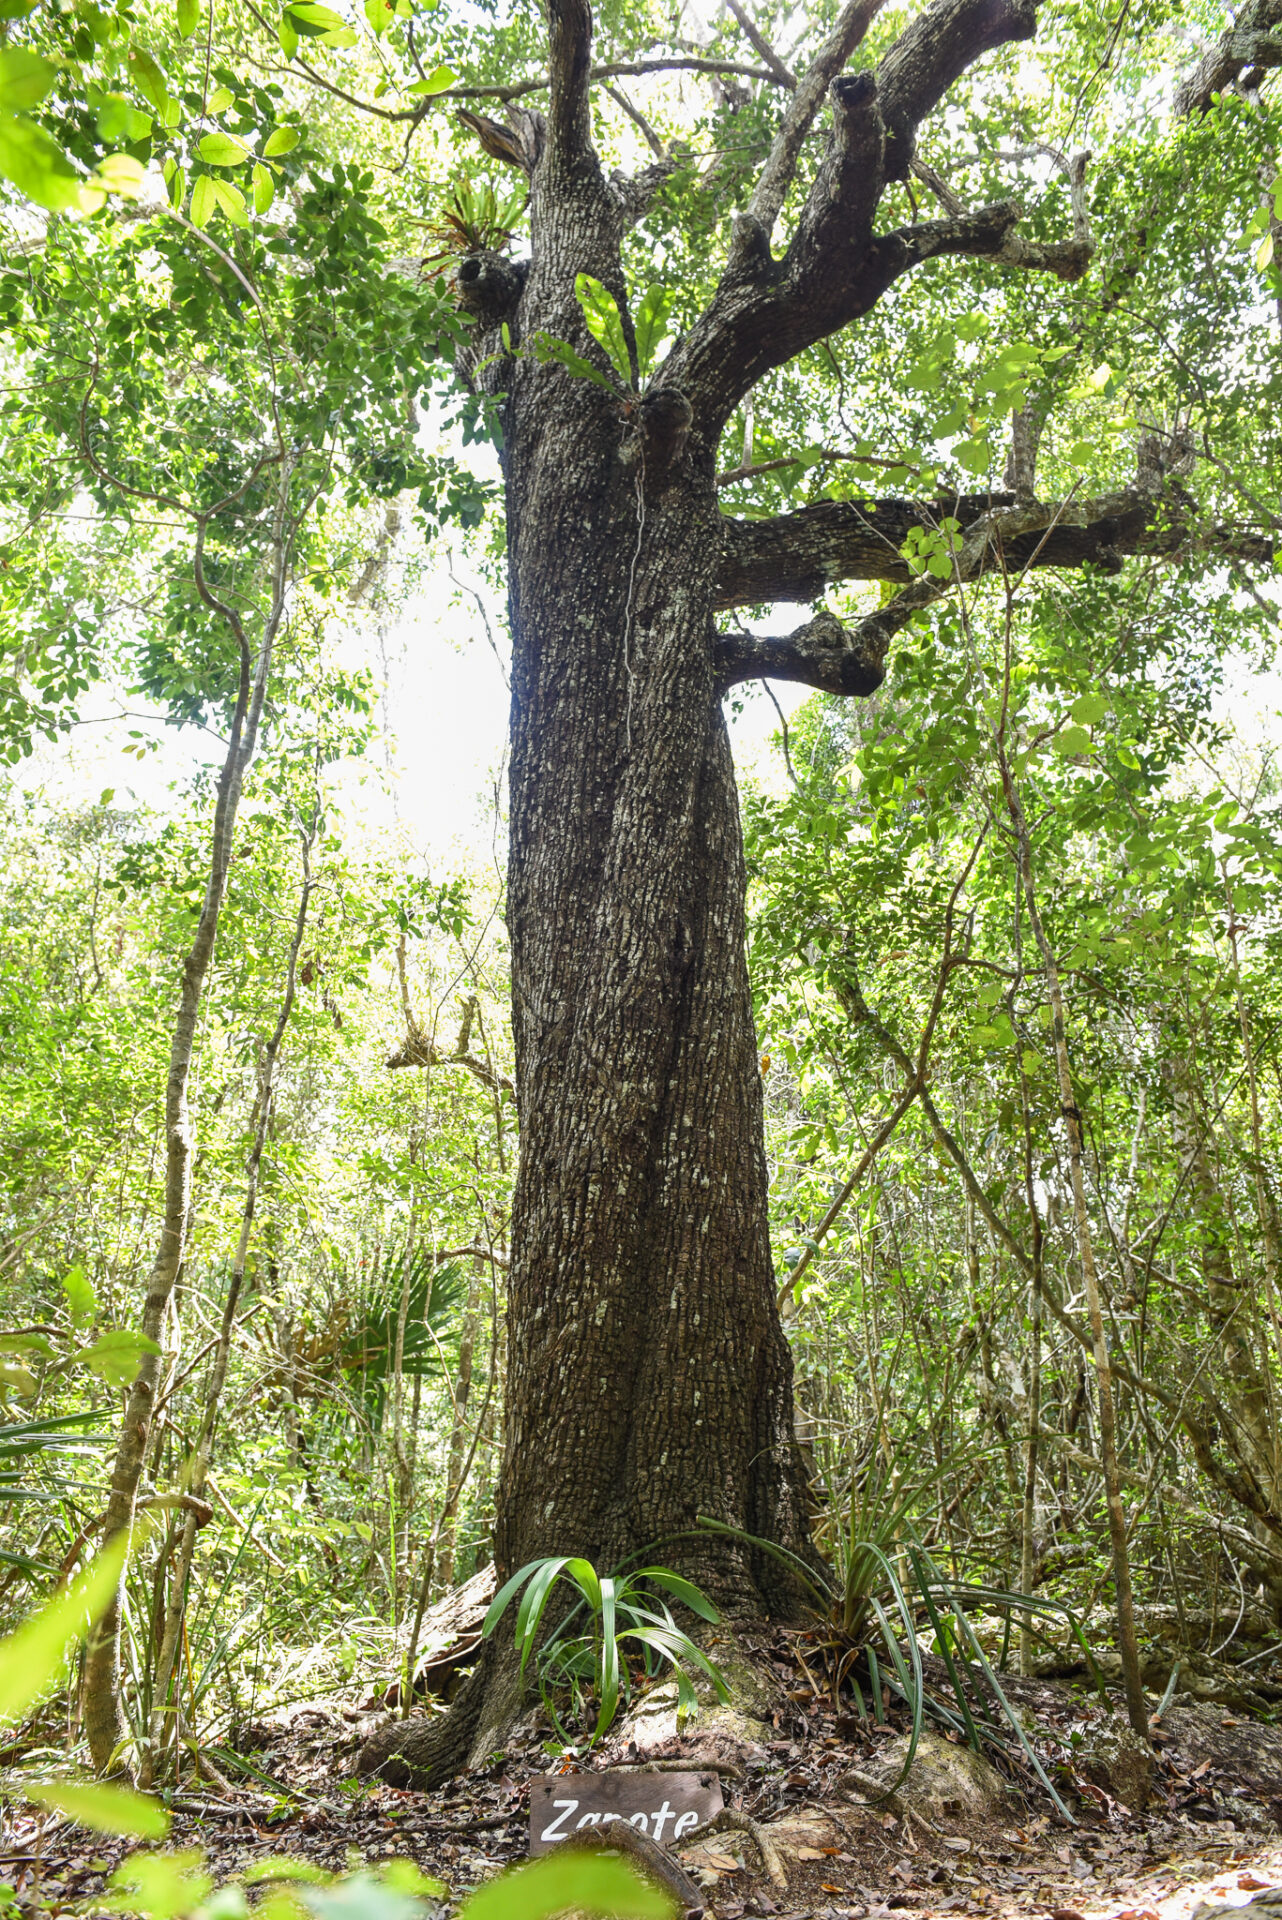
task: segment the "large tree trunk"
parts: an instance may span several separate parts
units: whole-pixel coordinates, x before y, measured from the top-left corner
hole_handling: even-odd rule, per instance
[[[561,368],[521,360],[508,365],[507,466],[513,678],[509,899],[521,1159],[514,1207],[506,1441],[495,1532],[499,1578],[543,1554],[582,1553],[604,1570],[643,1548],[689,1572],[733,1615],[759,1615],[795,1604],[779,1562],[694,1527],[701,1513],[806,1552],[806,1480],[793,1435],[791,1358],[777,1311],[768,1230],[761,1087],[744,947],[744,871],[736,787],[714,665],[713,590],[721,540],[711,463],[643,438],[617,399]],[[542,286],[526,289],[523,324],[569,334],[575,269],[617,283],[617,239],[607,231],[596,254],[579,229],[573,257],[557,266],[554,236],[542,233]],[[512,1704],[500,1657],[467,1696],[451,1737],[492,1745]],[[436,1724],[397,1731],[368,1749],[363,1764],[400,1776],[444,1763]]]

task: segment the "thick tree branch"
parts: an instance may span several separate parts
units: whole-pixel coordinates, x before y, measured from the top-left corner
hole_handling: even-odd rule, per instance
[[[884,681],[884,642],[879,648],[872,633],[864,631],[865,622],[852,632],[826,610],[792,633],[784,636],[760,636],[739,631],[717,635],[715,658],[719,678],[724,688],[756,677],[791,680],[838,695],[867,696]]]
[[[915,17],[879,65],[877,75],[883,120],[887,131],[887,179],[906,179],[913,156],[916,130],[956,80],[985,54],[1006,43],[1031,38],[1035,32],[1037,0],[935,0]]]
[[[591,154],[590,94],[592,19],[590,0],[548,0],[549,76],[550,97],[549,120],[549,157],[557,171],[572,172]]]
[[[869,311],[897,278],[927,260],[949,254],[973,254],[1072,280],[1083,274],[1090,259],[1090,241],[1081,237],[1057,245],[1027,241],[1013,231],[1021,211],[1012,201],[873,237],[873,218],[887,183],[908,173],[917,124],[967,66],[998,45],[1032,35],[1037,0],[934,0],[911,23],[875,71],[836,76],[828,87],[834,114],[829,144],[783,261],[773,259],[769,235],[816,104],[809,75],[796,91],[749,209],[736,223],[731,255],[714,300],[676,355],[668,376],[690,396],[706,433],[716,437],[734,404],[765,374]]]
[[[1090,563],[1117,571],[1125,554],[1172,555],[1195,548],[1260,564],[1270,563],[1277,543],[1258,528],[1194,524],[1188,499],[1177,487],[1157,495],[1134,487],[1113,494],[1065,503],[1018,502],[1010,493],[960,496],[931,503],[889,499],[875,502],[825,502],[764,521],[725,519],[716,603],[718,609],[781,601],[812,601],[834,582],[855,579],[915,583],[901,549],[913,529],[936,529],[945,515],[959,520],[965,549],[979,532],[984,540],[965,577],[974,578],[1000,564],[1015,573],[1029,566],[1075,568]]]
[[[946,219],[919,223],[892,232],[877,244],[879,248],[900,248],[901,257],[895,276],[932,258],[958,254],[996,259],[1004,264],[1033,271],[1048,271],[1069,282],[1081,278],[1088,268],[1093,250],[1090,239],[1076,238],[1071,241],[1046,243],[1026,240],[1015,231],[1022,210],[1017,203],[1006,200]]]
[[[1177,117],[1208,111],[1214,95],[1234,85],[1241,76],[1282,65],[1282,0],[1252,0],[1239,15],[1233,26],[1219,39],[1177,91],[1173,105]]]
[[[456,1064],[461,1065],[492,1092],[515,1097],[514,1084],[510,1077],[496,1069],[487,1061],[469,1051],[446,1052],[420,1031],[415,1030],[398,1049],[387,1057],[384,1065],[390,1070],[418,1067],[430,1067]]]
[[[843,70],[885,0],[848,0],[835,28],[794,90],[749,204],[748,212],[769,238],[792,179],[803,144],[832,82]]]

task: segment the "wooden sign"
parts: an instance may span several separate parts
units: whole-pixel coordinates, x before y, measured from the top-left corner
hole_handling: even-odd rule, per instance
[[[529,1855],[537,1856],[551,1851],[560,1841],[590,1828],[606,1837],[611,1823],[622,1820],[668,1848],[719,1813],[723,1804],[719,1778],[713,1772],[676,1772],[616,1769],[607,1771],[547,1776],[531,1781]]]

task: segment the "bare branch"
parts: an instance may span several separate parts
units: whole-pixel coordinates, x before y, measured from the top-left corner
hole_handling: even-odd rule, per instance
[[[629,99],[621,90],[605,82],[604,90],[638,128],[655,158],[664,162],[667,158],[667,149],[648,119]]]
[[[932,167],[915,157],[910,168],[912,175],[924,184],[947,213],[954,218],[964,217],[969,212],[966,204]]]
[[[726,0],[727,7],[754,49],[771,70],[778,83],[790,89],[796,88],[797,80],[755,24],[739,0]]]

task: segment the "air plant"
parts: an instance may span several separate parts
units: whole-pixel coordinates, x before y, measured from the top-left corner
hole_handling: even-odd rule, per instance
[[[422,264],[427,268],[483,252],[505,252],[510,248],[529,199],[523,191],[499,194],[490,178],[474,181],[465,177],[453,181],[434,219],[425,223],[428,242],[436,248],[424,254]]]

